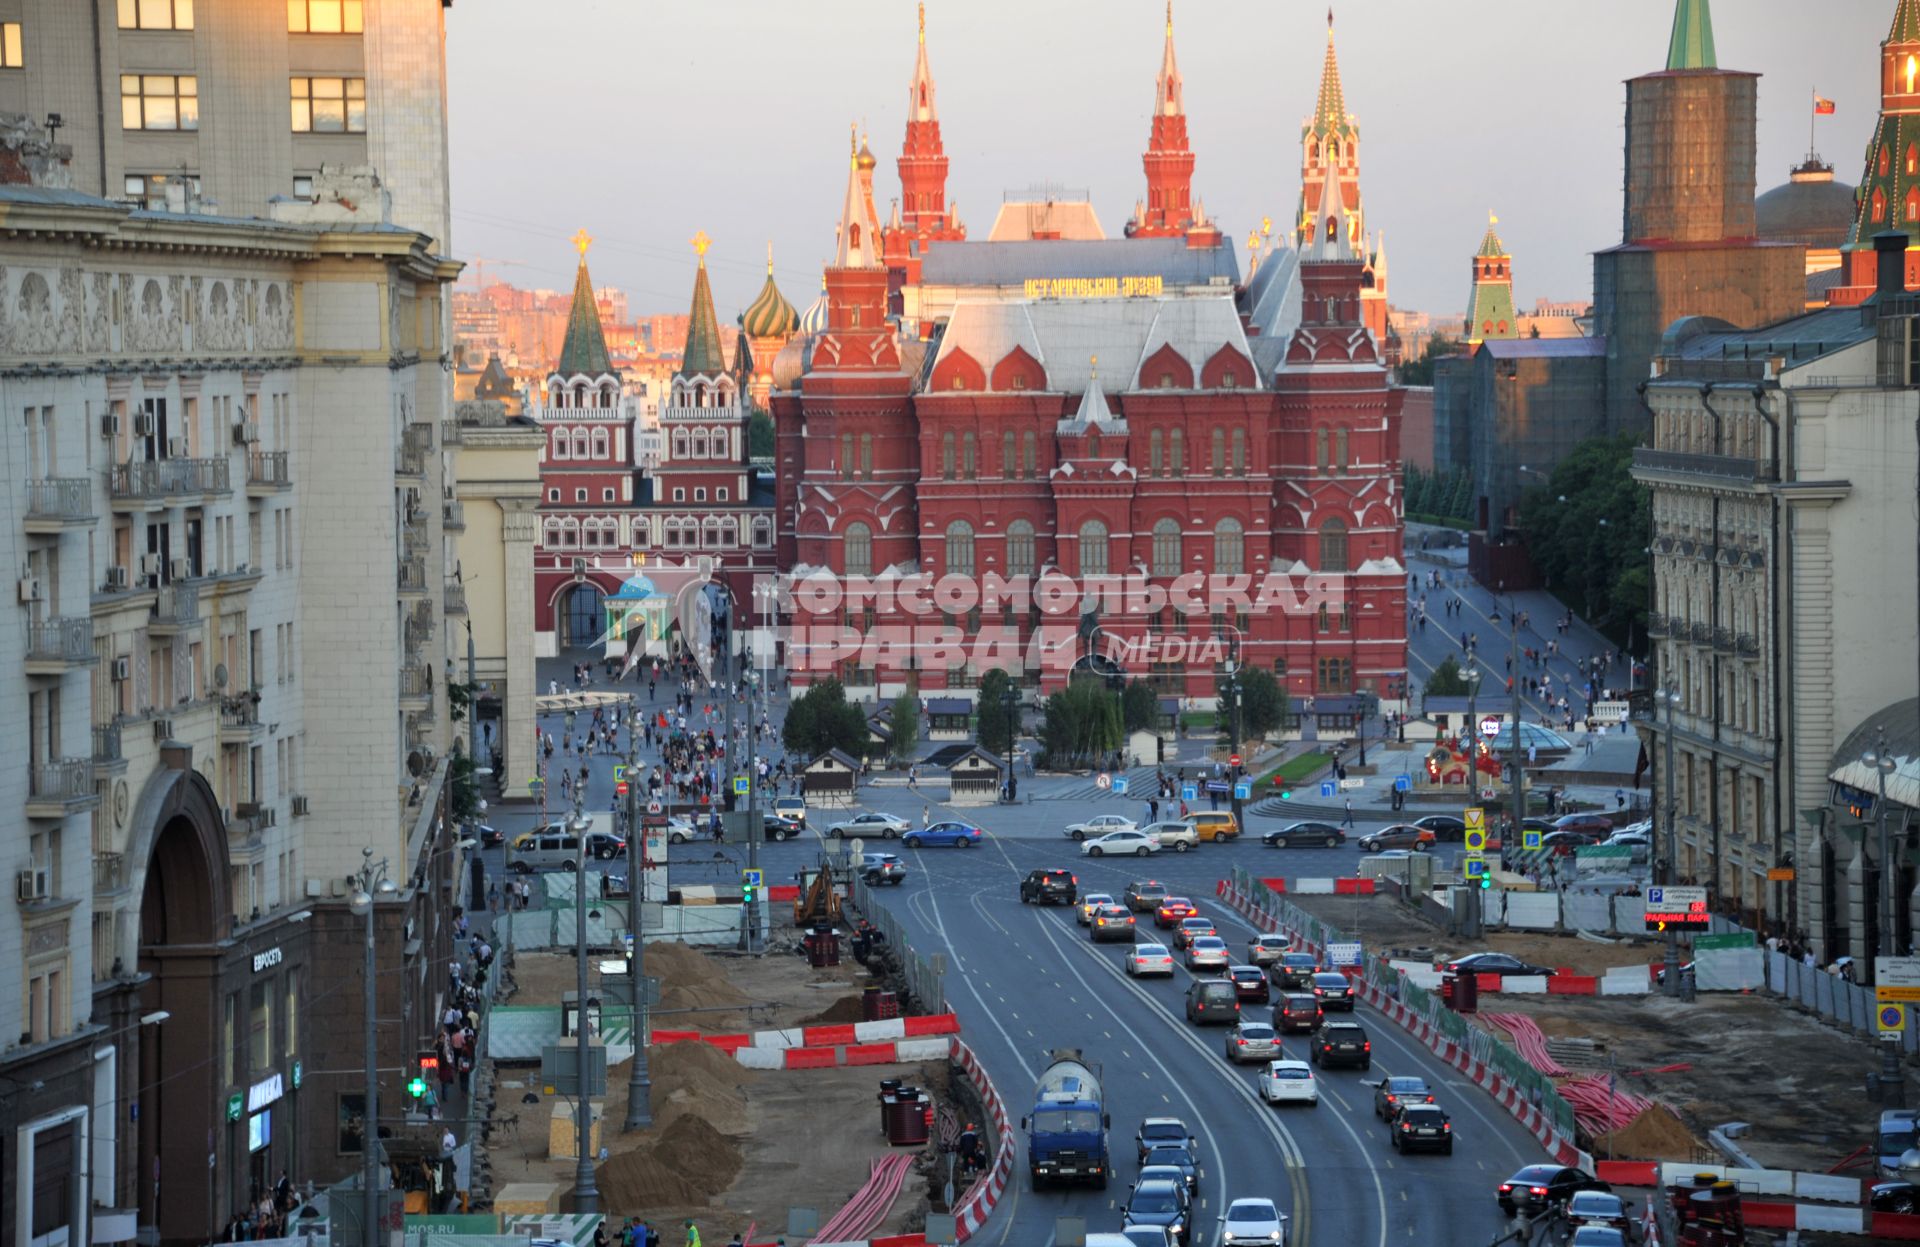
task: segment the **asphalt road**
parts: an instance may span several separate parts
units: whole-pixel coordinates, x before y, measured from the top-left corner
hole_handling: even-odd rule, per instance
[[[1017,881],[1031,868],[1064,864],[1076,870],[1083,891],[1120,892],[1132,878],[1155,878],[1192,897],[1239,955],[1255,931],[1213,898],[1215,885],[1232,861],[1295,875],[1352,875],[1356,848],[1275,851],[1247,842],[1128,861],[1084,859],[1069,842],[993,837],[979,849],[893,849],[909,862],[909,880],[881,895],[921,953],[941,951],[949,958],[946,998],[1017,1119],[1051,1048],[1078,1047],[1105,1068],[1116,1176],[1108,1189],[1030,1190],[1023,1155],[1015,1166],[1016,1180],[980,1240],[991,1247],[1049,1243],[1057,1216],[1083,1216],[1090,1231],[1117,1229],[1134,1170],[1132,1137],[1144,1115],[1177,1115],[1199,1136],[1202,1176],[1193,1247],[1214,1247],[1224,1206],[1234,1197],[1269,1196],[1291,1215],[1294,1244],[1382,1247],[1407,1241],[1484,1244],[1505,1227],[1491,1196],[1494,1186],[1521,1165],[1547,1159],[1539,1145],[1488,1097],[1363,1004],[1356,1015],[1373,1041],[1372,1071],[1325,1070],[1318,1107],[1269,1108],[1258,1095],[1255,1064],[1236,1068],[1222,1056],[1227,1027],[1194,1027],[1183,1020],[1187,975],[1136,981],[1123,974],[1123,944],[1093,945],[1068,908],[1022,906]],[[1364,1081],[1397,1074],[1423,1075],[1453,1119],[1454,1155],[1396,1153],[1372,1110],[1372,1089]],[[762,860],[775,880],[817,857],[823,843],[811,838],[762,848]],[[682,845],[673,856],[692,865],[712,855]],[[1299,1039],[1288,1038],[1288,1054],[1305,1056]]]

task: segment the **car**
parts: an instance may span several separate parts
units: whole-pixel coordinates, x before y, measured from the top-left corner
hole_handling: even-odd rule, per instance
[[[1384,1078],[1376,1084],[1373,1105],[1376,1117],[1391,1124],[1406,1107],[1412,1104],[1433,1104],[1435,1099],[1424,1079],[1416,1076],[1393,1076]]]
[[[1190,900],[1184,897],[1162,896],[1155,908],[1155,925],[1163,929],[1173,928],[1186,918],[1197,914],[1196,908]]]
[[[1234,984],[1239,997],[1243,1002],[1267,1003],[1270,998],[1270,988],[1264,971],[1257,966],[1244,964],[1236,964],[1228,967],[1227,977]]]
[[[631,890],[628,877],[623,874],[608,872],[600,874],[600,891],[603,898],[610,899],[631,899]]]
[[[868,852],[862,854],[861,867],[862,878],[869,886],[886,885],[897,886],[904,882],[907,874],[907,867],[904,861],[895,854],[883,852]]]
[[[1248,961],[1254,965],[1264,967],[1278,962],[1291,947],[1289,939],[1285,936],[1274,934],[1262,934],[1254,937],[1248,944]]]
[[[1163,945],[1155,943],[1136,943],[1125,959],[1125,968],[1127,973],[1136,977],[1151,974],[1164,974],[1172,978],[1175,968],[1172,952]]]
[[[1614,834],[1615,829],[1611,820],[1604,815],[1592,812],[1578,812],[1565,815],[1555,820],[1554,830],[1558,832],[1577,832],[1594,837],[1596,842]]]
[[[1363,1070],[1370,1069],[1370,1041],[1365,1030],[1356,1022],[1326,1022],[1309,1042],[1309,1058],[1312,1064],[1325,1068],[1335,1063],[1356,1066]]]
[[[1111,940],[1125,940],[1131,942],[1134,935],[1136,917],[1121,905],[1106,905],[1094,911],[1090,924],[1090,936],[1093,942],[1105,942]]]
[[[1632,1234],[1633,1218],[1625,1200],[1610,1191],[1594,1190],[1583,1190],[1576,1193],[1567,1201],[1564,1213],[1566,1220],[1577,1227],[1583,1225],[1602,1225],[1618,1230],[1623,1236]]]
[[[1136,912],[1154,912],[1169,895],[1167,887],[1158,881],[1130,881],[1122,893],[1122,902]]]
[[[1185,999],[1185,1015],[1189,1022],[1201,1024],[1234,1024],[1240,1019],[1240,1005],[1232,985],[1223,980],[1210,978],[1195,978],[1189,986]]]
[[[1085,840],[1079,849],[1083,854],[1093,857],[1099,857],[1107,855],[1143,857],[1160,850],[1161,846],[1159,841],[1138,830],[1128,829],[1110,832],[1096,838]]]
[[[1154,1140],[1151,1146],[1144,1151],[1141,1163],[1141,1181],[1148,1169],[1165,1169],[1177,1174],[1190,1195],[1197,1195],[1200,1173],[1194,1150],[1194,1142],[1190,1139],[1168,1140]]]
[[[976,846],[983,841],[984,831],[977,826],[955,821],[948,821],[933,824],[924,828],[904,832],[901,837],[903,845],[909,848],[932,847],[955,847],[964,849]]]
[[[1136,1184],[1122,1213],[1123,1223],[1128,1226],[1147,1225],[1165,1227],[1182,1246],[1189,1242],[1190,1201],[1186,1190],[1173,1182],[1152,1181]]]
[[[1270,1062],[1262,1074],[1260,1085],[1263,1098],[1267,1104],[1300,1102],[1317,1105],[1319,1098],[1317,1080],[1309,1063],[1299,1060],[1283,1059]]]
[[[1116,1235],[1089,1233],[1085,1241],[1087,1247],[1172,1247],[1175,1241],[1163,1226],[1126,1226]],[[1103,1241],[1109,1237],[1120,1240],[1110,1245]]]
[[[1496,952],[1479,952],[1443,962],[1443,973],[1497,974],[1517,977],[1532,976],[1553,977],[1556,969],[1538,966],[1508,954]]]
[[[1434,832],[1438,842],[1464,842],[1466,827],[1465,821],[1455,816],[1435,814],[1412,820],[1412,825]]]
[[[1869,1206],[1874,1210],[1911,1215],[1920,1213],[1920,1186],[1904,1180],[1882,1181],[1873,1185],[1870,1192]]]
[[[1542,1214],[1560,1207],[1575,1194],[1584,1190],[1611,1190],[1607,1184],[1577,1168],[1550,1164],[1533,1164],[1522,1168],[1496,1188],[1496,1200],[1502,1212],[1510,1218],[1522,1210],[1535,1220]]]
[[[1186,951],[1186,966],[1190,971],[1213,970],[1226,971],[1232,958],[1224,940],[1212,935],[1202,935],[1190,939]]]
[[[702,834],[688,817],[677,815],[669,815],[666,820],[666,836],[670,844],[684,844]]]
[[[1266,1247],[1285,1247],[1287,1219],[1269,1199],[1249,1198],[1230,1201],[1225,1214],[1219,1243],[1221,1247],[1251,1247],[1256,1244]]]
[[[799,828],[804,828],[807,822],[807,806],[803,797],[796,796],[776,797],[773,802],[772,812],[774,816]]]
[[[1695,961],[1687,961],[1679,967],[1683,984],[1691,982],[1697,984],[1697,970]],[[1652,972],[1656,985],[1665,986],[1667,973],[1664,963],[1660,963],[1657,969]]]
[[[1441,1108],[1430,1103],[1405,1104],[1398,1116],[1387,1119],[1391,1146],[1402,1152],[1426,1149],[1436,1150],[1449,1155],[1453,1153],[1453,1139],[1449,1117]]]
[[[477,829],[478,838],[482,848],[503,847],[505,840],[504,833],[499,829],[489,825],[480,825]]]
[[[876,811],[867,811],[850,819],[832,823],[827,830],[827,835],[834,838],[853,837],[877,837],[887,839],[897,838],[913,826],[909,820],[898,815]]]
[[[1075,905],[1076,922],[1083,926],[1090,925],[1093,911],[1101,905],[1117,903],[1111,894],[1100,892],[1082,894]]]
[[[1237,819],[1231,811],[1200,811],[1188,815],[1183,821],[1193,827],[1199,839],[1210,841],[1229,841],[1237,838],[1242,833]]]
[[[1345,842],[1345,831],[1333,824],[1315,821],[1301,821],[1263,833],[1261,841],[1264,846],[1281,848],[1310,847],[1337,848]]]
[[[1281,1038],[1272,1026],[1264,1022],[1247,1020],[1244,1016],[1224,1041],[1224,1054],[1229,1061],[1236,1064],[1252,1060],[1270,1061],[1279,1058],[1283,1051]]]
[[[1284,990],[1311,988],[1313,975],[1319,970],[1319,960],[1314,954],[1296,951],[1283,954],[1280,960],[1270,967],[1269,975],[1274,985]]]
[[[1183,950],[1189,947],[1194,939],[1200,937],[1218,937],[1212,920],[1198,915],[1193,915],[1182,919],[1174,931],[1174,943]]]
[[[1427,829],[1410,824],[1396,824],[1362,836],[1358,839],[1358,847],[1362,853],[1375,853],[1385,849],[1403,848],[1418,851],[1427,851],[1436,841],[1435,833]]]
[[[1272,1024],[1283,1033],[1310,1033],[1318,1029],[1324,1020],[1324,1011],[1317,997],[1306,993],[1287,993],[1274,1003],[1271,1013]]]
[[[1600,844],[1602,839],[1596,833],[1580,830],[1559,830],[1542,835],[1541,848],[1559,856],[1572,856],[1581,848]]]
[[[1192,1145],[1194,1136],[1181,1119],[1167,1116],[1151,1116],[1142,1119],[1136,1133],[1137,1163],[1145,1165],[1149,1148],[1164,1145]]]
[[[1134,831],[1138,829],[1133,820],[1117,814],[1105,814],[1077,823],[1071,824],[1064,830],[1067,836],[1076,842],[1104,835],[1116,831]]]
[[[1312,991],[1325,1011],[1343,1010],[1349,1012],[1354,1010],[1355,995],[1351,982],[1345,974],[1332,971],[1323,971],[1313,975]]]
[[[1573,1234],[1567,1241],[1568,1247],[1629,1247],[1629,1238],[1621,1231],[1611,1227],[1596,1225],[1584,1225],[1575,1229]]]
[[[763,840],[777,843],[800,834],[804,829],[803,825],[782,818],[775,814],[770,813],[763,816],[762,825]]]
[[[1149,1153],[1148,1162],[1140,1168],[1134,1179],[1133,1187],[1149,1182],[1166,1182],[1184,1188],[1191,1197],[1195,1191],[1188,1184],[1188,1170],[1171,1162],[1170,1154],[1176,1149],[1155,1149]],[[1168,1241],[1163,1230],[1161,1243]]]
[[[1023,904],[1057,904],[1074,905],[1077,899],[1078,885],[1077,876],[1065,868],[1043,868],[1031,871],[1022,880],[1020,886],[1020,899]]]
[[[1157,840],[1162,848],[1170,848],[1177,852],[1183,852],[1199,844],[1200,838],[1198,831],[1189,823],[1178,821],[1162,821],[1149,824],[1139,830]]]

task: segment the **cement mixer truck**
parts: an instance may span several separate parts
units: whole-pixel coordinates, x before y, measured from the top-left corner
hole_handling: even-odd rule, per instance
[[[1050,1062],[1038,1080],[1031,1112],[1020,1120],[1025,1135],[1033,1190],[1040,1191],[1049,1181],[1088,1183],[1101,1190],[1107,1186],[1111,1167],[1107,1133],[1111,1123],[1104,1101],[1103,1082],[1098,1066],[1084,1060],[1080,1049],[1054,1049],[1049,1055]]]

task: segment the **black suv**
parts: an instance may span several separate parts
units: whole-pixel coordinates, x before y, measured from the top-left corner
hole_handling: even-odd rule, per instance
[[[1525,1166],[1496,1188],[1496,1200],[1503,1214],[1511,1218],[1518,1211],[1524,1211],[1532,1218],[1563,1205],[1573,1194],[1583,1190],[1611,1191],[1608,1184],[1576,1168],[1547,1164]]]
[[[1033,870],[1020,883],[1020,899],[1023,904],[1048,904],[1071,905],[1077,901],[1077,878],[1068,870],[1060,868]]]
[[[1135,881],[1129,883],[1122,894],[1122,903],[1135,912],[1150,912],[1156,910],[1159,905],[1169,894],[1168,888],[1163,884],[1156,881]]]
[[[1337,1064],[1355,1066],[1363,1070],[1370,1069],[1370,1041],[1364,1029],[1357,1022],[1326,1022],[1309,1042],[1309,1060],[1312,1065],[1327,1067]]]
[[[1423,1103],[1406,1105],[1395,1120],[1389,1122],[1390,1142],[1395,1149],[1405,1152],[1421,1149],[1433,1149],[1449,1155],[1453,1153],[1453,1138],[1448,1114],[1436,1105]]]
[[[1274,985],[1283,990],[1312,990],[1313,979],[1319,968],[1318,958],[1314,954],[1303,952],[1287,952],[1278,961],[1270,964],[1268,970],[1269,976]]]

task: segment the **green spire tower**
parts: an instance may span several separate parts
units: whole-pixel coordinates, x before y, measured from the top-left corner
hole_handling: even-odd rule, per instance
[[[704,260],[709,241],[703,231],[693,240],[699,259],[691,307],[689,329],[679,374],[688,376],[697,375],[719,376],[728,373],[728,368]]]
[[[1667,65],[1668,70],[1693,70],[1717,68],[1709,0],[1677,0],[1674,16]]]
[[[585,257],[592,240],[583,229],[572,239],[580,254],[569,317],[558,362],[554,370],[556,375],[596,377],[613,373]]]
[[[1495,230],[1498,218],[1490,213],[1487,231],[1472,263],[1473,281],[1465,325],[1465,338],[1470,346],[1485,340],[1518,338],[1519,332],[1512,291],[1511,260]]]

